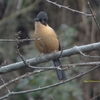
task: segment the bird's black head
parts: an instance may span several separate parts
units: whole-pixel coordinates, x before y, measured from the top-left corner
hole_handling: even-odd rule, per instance
[[[44,25],[47,25],[48,19],[48,17],[46,13],[42,11],[41,12],[40,11],[35,19],[35,21],[40,22]]]

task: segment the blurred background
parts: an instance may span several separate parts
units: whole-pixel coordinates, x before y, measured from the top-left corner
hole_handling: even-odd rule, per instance
[[[58,7],[49,3],[45,0],[0,0],[0,39],[15,39],[18,32],[21,31],[21,34],[18,34],[19,38],[22,39],[28,38],[32,39],[33,38],[34,28],[34,19],[38,13],[38,12],[43,11],[44,11],[48,14],[49,20],[49,24],[56,32],[61,44],[65,50],[76,45],[80,46],[81,45],[86,45],[84,44],[99,42],[100,38],[100,32],[97,27],[92,17],[87,17],[84,15],[77,13],[75,13],[66,9]],[[81,77],[70,82],[57,87],[45,90],[38,92],[32,92],[28,94],[22,94],[14,96],[12,96],[4,100],[88,100],[93,97],[99,94],[100,94],[100,83],[85,83],[84,80],[100,80],[100,68],[96,70],[95,70],[88,74]],[[9,86],[8,86],[11,91],[19,91],[29,89],[38,88],[38,86],[45,86],[58,82],[58,80],[55,71],[49,71],[47,72],[42,73],[35,75],[29,76],[29,77],[21,80]],[[16,54],[16,43],[12,42],[0,42],[0,62],[1,66],[5,59],[9,64],[21,61],[20,57]],[[89,8],[87,4],[87,0],[53,0],[51,1],[55,1],[60,4],[66,6],[68,6],[73,9],[83,12],[87,13],[91,13]],[[17,43],[21,53],[25,59],[36,57],[39,53],[36,49],[34,45],[34,41],[27,41],[29,42]],[[76,63],[97,61],[100,59],[92,58],[86,58],[81,55],[74,55],[74,56],[63,58],[61,59],[62,65],[65,65],[71,63]],[[17,77],[33,70],[28,68],[25,68],[20,70],[4,74],[2,76],[5,81],[6,82]],[[66,71],[67,78],[70,78],[74,76],[91,68],[90,66],[85,66],[87,67],[79,67],[71,68]],[[97,19],[98,23],[100,23],[100,0],[89,0]],[[37,65],[38,66],[53,66],[53,65],[52,61]],[[100,55],[100,51],[96,52],[86,53],[93,56]],[[6,94],[7,93],[6,89],[2,89],[4,90],[0,90],[0,96],[2,96]],[[94,100],[100,100],[100,96],[99,96]],[[0,79],[0,85],[2,85],[2,81]]]

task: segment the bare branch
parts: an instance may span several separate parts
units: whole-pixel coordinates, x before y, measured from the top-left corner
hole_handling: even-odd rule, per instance
[[[5,84],[4,80],[3,79],[1,75],[0,78],[3,84]],[[8,91],[9,94],[10,92],[10,91],[7,86],[5,86],[7,91]]]
[[[79,66],[79,67],[83,66],[81,67],[86,66],[92,66],[99,65],[100,63],[100,62],[87,62],[83,63],[79,63],[69,64],[62,66],[62,67],[66,68],[66,66],[70,67],[74,67]]]
[[[80,74],[76,76],[71,78],[64,81],[61,81],[57,83],[47,86],[41,87],[35,88],[37,89],[32,89],[23,91],[15,92],[11,92],[4,96],[0,97],[0,100],[5,99],[3,98],[8,98],[9,96],[16,95],[20,94],[33,92],[40,91],[46,89],[52,88],[58,86],[62,84],[64,84],[73,80],[86,74],[94,70],[99,67],[100,67],[100,65],[97,65],[97,66],[85,72],[81,73]]]
[[[80,54],[78,50],[79,50],[82,52],[88,52],[96,50],[100,50],[100,42],[96,43],[94,43],[86,45],[80,46],[78,46],[77,45],[78,51],[75,47],[69,49],[63,50],[62,57],[66,57],[77,54]],[[55,56],[54,53],[42,56],[43,57],[38,57],[37,59],[35,58],[29,59],[25,61],[27,62],[31,65],[33,66],[37,64],[49,61],[55,58],[59,58],[59,56],[61,53],[61,51],[60,51],[56,53],[55,52]],[[26,67],[24,63],[23,62],[23,61],[15,63],[9,65],[3,66],[0,68],[0,74],[2,74],[12,71],[17,70],[23,68],[25,68]]]
[[[50,0],[45,0],[48,2],[59,7],[60,8],[64,8],[70,11],[84,15],[87,17],[88,16],[89,17],[93,15],[91,14],[87,14],[84,12],[79,11],[71,8],[67,6],[64,6]]]
[[[55,68],[55,67],[43,67],[43,68],[42,67],[37,67],[37,68],[41,68],[41,70],[36,70],[36,71],[34,70],[33,72],[29,72],[21,76],[18,77],[9,81],[8,82],[0,86],[0,89],[2,89],[9,85],[16,82],[17,81],[21,79],[22,79],[27,77],[33,75],[33,74],[37,74],[45,71],[48,71]],[[75,64],[67,64],[67,65],[63,65],[62,67],[63,67],[62,70],[65,70],[68,69],[69,67],[76,67],[76,66],[83,67],[83,66],[96,66],[96,65],[100,65],[100,62],[75,63]],[[43,69],[44,68],[44,69]]]
[[[23,75],[11,80],[4,84],[0,86],[0,89],[2,89],[11,84],[14,83],[19,80],[25,78],[34,74],[40,73],[46,71],[44,70],[35,70],[37,71],[27,73]]]
[[[90,99],[90,100],[94,100],[95,99],[99,96],[100,96],[100,94],[97,95]]]
[[[73,46],[79,51],[79,53],[85,57],[92,58],[100,58],[100,56],[93,56],[87,55],[78,49],[77,46]]]
[[[27,64],[29,63],[25,61],[23,57],[20,53],[18,49],[16,49],[17,51],[17,53],[22,60],[24,64],[28,67],[32,68],[30,64]]]
[[[93,11],[90,3],[89,0],[87,0],[91,13],[96,24],[100,32],[100,25],[99,24]]]
[[[0,39],[0,42],[21,42],[30,41],[34,41],[42,39],[40,38],[36,38],[32,39]]]
[[[5,61],[0,65],[0,67],[7,65],[8,65],[8,61],[7,60],[3,60]]]
[[[20,57],[25,65],[28,67],[35,69],[56,69],[63,70],[59,67],[38,67],[32,66],[27,62],[26,61],[20,53],[18,49],[17,48],[17,53]],[[37,58],[36,57],[36,59],[37,59]]]

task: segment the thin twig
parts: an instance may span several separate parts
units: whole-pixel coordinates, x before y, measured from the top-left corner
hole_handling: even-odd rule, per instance
[[[99,24],[93,11],[90,3],[89,0],[87,0],[88,4],[89,7],[94,20],[97,26],[99,31],[100,31],[100,25]]]
[[[89,17],[93,15],[91,14],[87,14],[84,12],[79,11],[68,7],[69,6],[64,6],[50,0],[45,0],[48,2],[59,7],[60,8],[64,8],[70,11],[74,12],[85,15],[87,17],[88,16]]]
[[[92,58],[100,58],[100,56],[92,56],[84,54],[84,53],[77,48],[77,46],[74,46],[74,48],[76,48],[79,52],[79,53],[85,57]]]
[[[36,67],[31,65],[27,62],[26,61],[22,55],[20,53],[18,49],[16,49],[17,53],[20,57],[26,66],[27,66],[34,69],[49,69],[47,70],[52,69],[56,69],[63,70],[59,67]]]
[[[24,59],[22,55],[20,53],[18,49],[16,49],[17,53],[20,57],[24,63],[27,67],[31,67]]]
[[[7,59],[6,61],[5,59],[4,61],[0,66],[0,67],[3,66],[7,65],[8,63]]]
[[[1,75],[0,74],[0,78],[3,84],[5,84],[5,83]],[[10,91],[7,86],[5,86],[7,91],[8,91],[9,94],[10,92]]]
[[[90,99],[91,100],[92,100],[98,97],[99,95],[100,97],[100,94],[97,95]]]
[[[0,89],[2,89],[11,84],[16,82],[17,81],[21,79],[26,78],[29,76],[34,75],[32,74],[36,74],[46,71],[48,71],[55,68],[56,67],[50,67],[51,68],[50,70],[49,67],[47,67],[45,68],[49,68],[47,69],[44,69],[38,70],[31,72],[25,74],[16,78],[11,80],[4,84],[0,86]],[[89,66],[100,65],[100,62],[89,62],[85,63],[81,63],[71,64],[69,64],[61,66],[65,68],[62,68],[62,70],[65,70],[69,68],[67,67],[73,67],[80,66],[78,67]],[[38,67],[41,68],[43,67]]]
[[[40,73],[46,71],[44,70],[35,70],[37,71],[30,72],[16,78],[11,80],[4,84],[0,86],[0,89],[2,89],[11,84],[14,83],[19,80],[25,78],[34,74]]]
[[[11,92],[4,96],[0,97],[0,100],[7,98],[10,96],[15,95],[27,93],[39,91],[51,88],[58,86],[62,84],[68,83],[69,82],[73,80],[86,74],[94,70],[99,67],[100,67],[100,65],[97,65],[97,66],[85,72],[78,74],[80,75],[76,75],[76,76],[71,78],[64,81],[61,81],[57,83],[47,86],[41,87],[35,88],[37,89],[32,89],[23,91],[15,92]]]
[[[82,67],[85,66],[90,66],[99,65],[100,63],[100,62],[87,62],[83,63],[80,63],[68,64],[61,67],[67,68],[64,66],[72,67],[76,67],[77,66],[81,67],[82,65]]]
[[[0,39],[0,42],[21,42],[30,41],[34,41],[42,39],[40,38],[36,38],[32,39]]]

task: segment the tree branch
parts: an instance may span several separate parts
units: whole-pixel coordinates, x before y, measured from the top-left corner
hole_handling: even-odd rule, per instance
[[[27,90],[23,91],[15,92],[11,92],[4,96],[0,97],[0,100],[7,98],[10,96],[15,95],[27,93],[39,91],[51,88],[58,86],[62,84],[68,83],[69,82],[73,80],[86,74],[94,70],[99,67],[100,67],[100,65],[97,65],[97,66],[85,72],[79,74],[74,77],[71,78],[64,81],[59,82],[48,86],[41,87],[34,89]]]
[[[37,74],[45,71],[49,71],[50,69],[54,69],[55,67],[45,67],[45,68],[44,67],[39,67],[39,68],[41,68],[41,70],[36,70],[32,72],[29,72],[14,79],[13,79],[3,84],[3,85],[0,86],[0,90],[6,87],[6,86],[11,85],[12,83],[15,83],[17,81],[21,79],[23,79],[34,74]],[[76,67],[77,66],[78,67],[79,66],[79,67],[83,67],[83,66],[96,66],[96,65],[100,65],[100,62],[85,62],[85,63],[74,63],[74,64],[67,64],[67,65],[64,65],[62,66],[63,68],[62,69],[65,70],[71,67]],[[45,69],[46,68],[46,70]],[[38,68],[38,67],[37,67]],[[43,68],[44,68],[44,69]]]
[[[0,39],[0,42],[20,42],[31,41],[40,40],[40,38],[36,38],[32,39],[16,39],[18,40],[14,39]]]
[[[70,11],[75,12],[86,16],[90,16],[89,17],[93,15],[91,14],[87,14],[84,12],[79,11],[71,8],[67,6],[64,6],[50,0],[45,0],[48,2],[54,5],[59,7],[60,8],[64,8]]]
[[[66,57],[77,54],[81,54],[80,53],[79,51],[84,52],[90,52],[96,50],[100,50],[100,42],[96,43],[94,43],[86,45],[81,46],[77,46],[77,49],[76,46],[72,48],[65,50],[63,50],[61,58],[62,57]],[[35,65],[41,63],[49,61],[55,58],[59,58],[59,56],[61,53],[61,51],[58,52],[54,54],[54,53],[42,56],[43,57],[38,57],[37,59],[35,58],[29,59],[25,61],[27,62],[31,65]],[[9,65],[3,66],[0,68],[0,74],[2,74],[13,71],[23,68],[27,67],[26,66],[23,62],[23,61],[15,63]]]
[[[92,16],[97,26],[99,31],[100,31],[100,25],[99,24],[93,11],[90,3],[89,0],[87,0],[87,2],[89,6]]]

